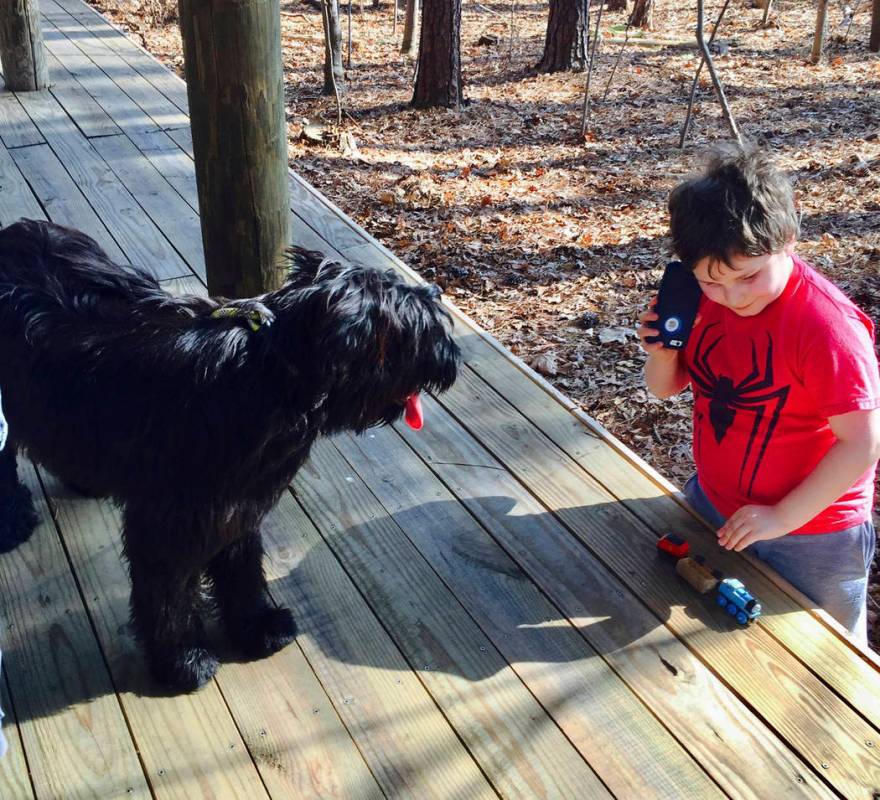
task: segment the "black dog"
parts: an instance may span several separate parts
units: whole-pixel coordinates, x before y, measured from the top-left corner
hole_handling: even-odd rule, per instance
[[[460,356],[437,287],[407,286],[395,273],[330,262],[314,252],[291,250],[292,267],[284,287],[254,300],[227,302],[191,297],[172,298],[146,271],[115,265],[92,239],[78,232],[42,222],[22,221],[0,231],[0,378],[10,438],[0,457],[0,552],[28,538],[36,522],[30,495],[16,476],[16,447],[57,475],[64,483],[92,495],[113,497],[124,510],[124,550],[130,566],[132,621],[156,679],[177,690],[194,690],[214,674],[218,663],[206,645],[201,616],[203,577],[211,587],[219,614],[231,638],[249,657],[268,655],[293,640],[296,628],[289,610],[270,605],[262,568],[261,522],[306,459],[316,436],[365,429],[397,420],[406,411],[408,421],[418,426],[418,392],[448,390],[456,376]]]

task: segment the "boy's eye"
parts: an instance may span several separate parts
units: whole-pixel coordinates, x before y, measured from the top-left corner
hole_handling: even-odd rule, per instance
[[[742,281],[747,282],[752,282],[757,278],[759,273],[756,272],[741,279]]]

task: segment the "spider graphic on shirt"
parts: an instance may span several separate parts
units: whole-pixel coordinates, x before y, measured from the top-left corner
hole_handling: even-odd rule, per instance
[[[711,362],[712,353],[726,336],[713,330],[721,323],[713,323],[706,326],[699,337],[692,362],[688,367],[694,391],[709,400],[709,418],[717,443],[721,443],[739,411],[746,411],[755,415],[739,472],[739,486],[742,490],[755,443],[760,435],[760,446],[754,458],[745,496],[750,496],[768,445],[771,440],[790,390],[788,385],[774,388],[773,343],[771,335],[767,332],[766,351],[763,360],[763,369],[759,363],[758,351],[755,341],[751,340],[751,369],[748,375],[738,382],[729,376],[716,374]]]

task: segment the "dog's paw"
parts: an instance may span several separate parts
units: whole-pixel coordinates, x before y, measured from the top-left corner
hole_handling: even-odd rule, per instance
[[[165,687],[176,693],[192,692],[200,688],[214,676],[219,666],[217,658],[206,647],[192,646],[183,649],[172,658],[152,659],[151,664],[151,671],[155,679]]]
[[[295,639],[297,627],[290,609],[270,607],[262,610],[252,616],[239,620],[228,628],[231,638],[247,657],[258,658],[267,656],[283,648]]]
[[[10,495],[0,500],[0,553],[9,552],[29,538],[37,525],[38,517],[34,507],[31,494],[28,488],[22,484],[18,484]]]

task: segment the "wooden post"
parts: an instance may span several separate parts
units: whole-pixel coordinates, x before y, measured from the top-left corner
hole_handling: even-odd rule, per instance
[[[811,53],[809,60],[811,64],[818,64],[822,58],[827,26],[827,10],[828,0],[818,0],[814,37]]]
[[[869,50],[873,52],[880,52],[880,0],[873,0],[872,9],[872,13],[869,44]]]
[[[48,86],[48,67],[44,52],[38,4],[38,0],[1,0],[0,5],[0,58],[7,88],[13,91],[31,91],[43,89]]]
[[[182,34],[202,230],[209,293],[234,298],[254,296],[278,287],[284,279],[283,255],[289,241],[287,144],[282,71],[279,0],[179,0],[180,29]]]

